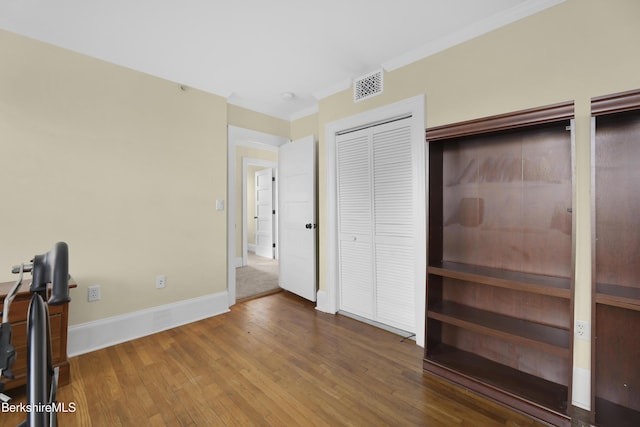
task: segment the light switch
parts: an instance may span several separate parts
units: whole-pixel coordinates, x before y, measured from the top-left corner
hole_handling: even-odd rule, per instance
[[[216,200],[216,210],[219,211],[223,211],[224,209],[224,200],[218,200],[220,199]]]

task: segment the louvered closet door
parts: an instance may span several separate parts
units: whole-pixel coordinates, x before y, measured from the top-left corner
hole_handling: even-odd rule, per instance
[[[369,131],[365,130],[338,136],[336,143],[337,164],[339,257],[340,299],[340,309],[370,319],[374,319],[373,257],[372,236],[371,160]]]
[[[382,323],[415,333],[415,296],[414,263],[415,259],[414,188],[414,177],[415,171],[412,149],[410,119],[405,119],[338,136],[336,142],[338,185],[338,201],[340,293],[340,309]]]
[[[373,184],[375,276],[375,291],[376,321],[415,333],[415,301],[414,260],[415,256],[414,191],[414,173],[410,123],[406,120],[373,127],[372,151],[373,155]]]

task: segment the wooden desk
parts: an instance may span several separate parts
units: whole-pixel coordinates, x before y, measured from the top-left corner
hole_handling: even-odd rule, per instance
[[[15,379],[11,381],[4,377],[0,381],[5,383],[5,389],[11,389],[25,384],[27,371],[27,327],[26,322],[29,303],[31,296],[29,292],[30,280],[25,279],[10,307],[9,320],[12,327],[12,342],[16,349],[16,360],[12,369]],[[49,313],[52,343],[52,356],[54,367],[59,367],[59,386],[65,385],[70,382],[70,370],[67,353],[68,307],[68,303],[61,306],[48,306]],[[0,311],[3,311],[5,298],[15,282],[0,283]],[[72,278],[69,284],[70,288],[77,287]]]

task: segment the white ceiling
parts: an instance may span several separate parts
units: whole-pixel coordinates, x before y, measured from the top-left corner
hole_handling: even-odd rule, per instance
[[[191,87],[226,97],[230,103],[289,120],[301,117],[317,110],[318,100],[350,86],[353,79],[381,68],[389,71],[564,1],[559,0],[0,0],[0,28]],[[281,98],[282,92],[294,92],[295,98],[288,102]]]

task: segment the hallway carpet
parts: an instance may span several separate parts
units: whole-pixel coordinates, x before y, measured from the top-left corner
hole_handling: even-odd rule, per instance
[[[243,299],[261,295],[271,293],[280,289],[278,285],[278,261],[271,259],[258,256],[253,253],[248,253],[248,265],[236,268],[236,300],[238,301]]]

